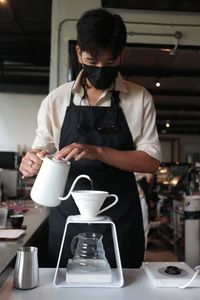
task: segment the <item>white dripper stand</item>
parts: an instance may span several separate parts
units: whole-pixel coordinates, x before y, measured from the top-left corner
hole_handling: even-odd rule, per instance
[[[90,177],[86,175],[80,175],[75,180],[67,196],[62,198],[60,197],[61,200],[67,199],[71,194],[80,212],[80,215],[74,216],[69,216],[66,221],[60,249],[53,283],[57,287],[122,287],[124,282],[122,270],[117,235],[115,225],[109,216],[97,215],[108,209],[117,203],[118,197],[114,194],[110,194],[104,191],[90,190],[73,190],[75,185],[80,178],[84,177],[91,181]],[[73,238],[71,244],[71,250],[74,257],[68,260],[67,269],[60,268],[60,263],[61,257],[64,251],[64,245],[67,234],[68,226],[70,224],[78,224],[76,223],[91,224],[106,224],[111,227],[114,251],[116,263],[116,268],[111,269],[105,255],[102,241],[103,235],[97,232],[82,232]],[[100,209],[107,197],[114,197],[115,199],[111,204],[101,209]]]

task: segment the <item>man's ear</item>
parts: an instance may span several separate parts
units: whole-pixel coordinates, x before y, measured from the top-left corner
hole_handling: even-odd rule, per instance
[[[82,52],[79,46],[77,44],[76,47],[76,51],[78,60],[80,64],[83,64],[82,59]]]
[[[120,56],[120,65],[124,63],[125,59],[125,48],[121,51]]]

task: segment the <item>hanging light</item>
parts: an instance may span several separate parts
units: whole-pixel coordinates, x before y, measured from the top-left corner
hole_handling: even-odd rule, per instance
[[[157,88],[158,86],[158,89],[161,85],[159,80],[157,79],[155,84]]]
[[[170,121],[168,120],[166,120],[165,125],[168,129],[170,126]]]

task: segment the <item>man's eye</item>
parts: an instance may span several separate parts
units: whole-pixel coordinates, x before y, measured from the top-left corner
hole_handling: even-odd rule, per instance
[[[87,61],[87,64],[90,65],[96,65],[97,64],[96,61],[92,61],[91,60]]]
[[[89,57],[87,58],[86,59],[87,63],[94,64],[96,64],[98,62],[94,59]]]
[[[116,62],[116,60],[108,60],[106,63],[106,65],[110,66],[108,65],[114,65]]]
[[[108,62],[107,65],[110,66],[114,65],[114,62]]]

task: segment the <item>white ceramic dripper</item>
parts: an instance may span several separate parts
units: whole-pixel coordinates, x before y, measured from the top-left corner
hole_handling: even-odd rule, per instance
[[[77,182],[80,178],[85,178],[91,181],[92,184],[92,179],[88,176],[83,174],[83,175],[78,176],[74,181],[66,197],[59,197],[60,200],[64,200],[68,198],[69,198],[71,194],[78,208],[80,213],[80,217],[83,219],[89,219],[97,217],[97,215],[105,211],[115,205],[118,201],[118,196],[114,194],[109,194],[109,193],[105,191],[95,190],[74,190],[74,188]],[[112,203],[101,209],[100,209],[104,202],[108,197],[114,197],[115,199]]]
[[[79,210],[80,214],[80,218],[85,219],[92,219],[96,218],[99,214],[105,211],[115,205],[118,201],[118,196],[114,194],[109,194],[109,193],[105,191],[93,190],[76,190],[71,192],[73,198]],[[101,209],[100,209],[102,206],[104,202],[108,197],[114,197],[115,199],[112,203]]]

